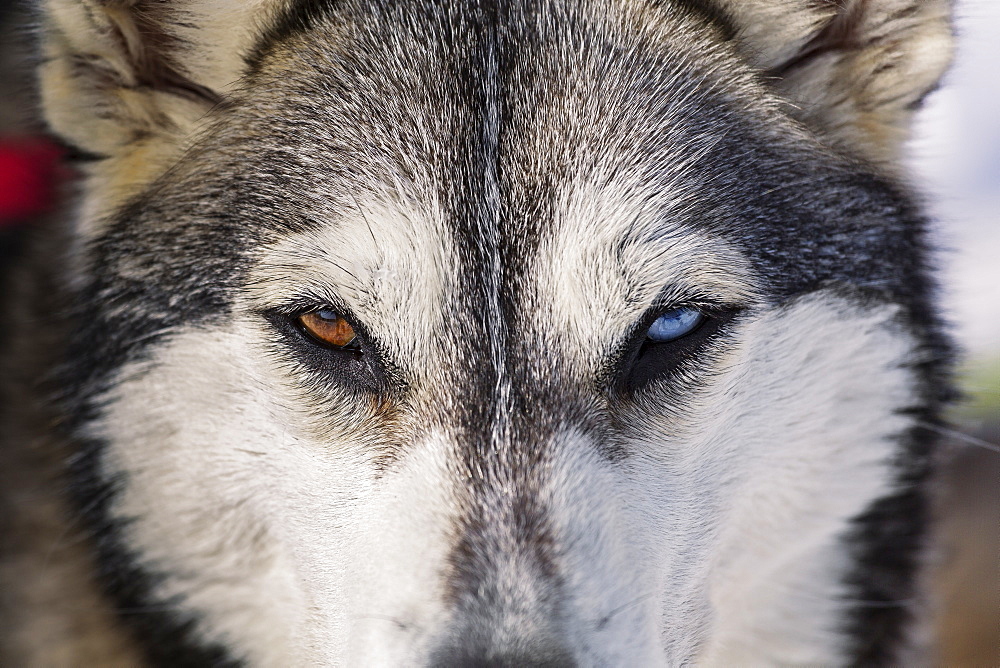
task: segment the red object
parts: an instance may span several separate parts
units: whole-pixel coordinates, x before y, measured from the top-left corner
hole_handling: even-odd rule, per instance
[[[64,177],[60,164],[63,150],[44,138],[9,138],[0,138],[0,228],[18,222],[22,222],[51,210],[56,202],[56,186]]]

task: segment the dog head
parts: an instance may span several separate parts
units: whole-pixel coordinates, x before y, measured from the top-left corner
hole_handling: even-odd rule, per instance
[[[44,40],[43,94],[50,125],[91,157],[77,228],[81,250],[71,260],[80,294],[64,373],[78,497],[94,528],[111,591],[127,606],[159,606],[164,612],[137,618],[154,657],[276,665],[631,664],[885,661],[908,641],[923,505],[920,487],[939,399],[941,341],[931,307],[923,220],[893,174],[907,118],[947,63],[947,3],[898,0],[831,2],[254,3],[50,0]]]

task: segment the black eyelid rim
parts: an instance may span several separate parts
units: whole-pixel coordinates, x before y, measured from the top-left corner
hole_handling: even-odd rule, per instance
[[[671,310],[689,307],[697,308],[702,314],[711,317],[711,312],[721,307],[716,304],[709,306],[705,303],[692,300],[679,301],[662,301],[658,299],[647,309],[621,337],[613,341],[607,355],[608,360],[617,360],[638,344],[639,340],[644,338],[648,329],[658,317]]]
[[[335,354],[344,354],[364,360],[377,380],[380,392],[399,392],[406,388],[402,367],[396,364],[386,349],[345,302],[333,295],[322,294],[305,289],[273,305],[250,309],[249,312],[264,318],[278,334],[288,337],[294,334],[299,340],[300,345],[307,344],[318,350],[325,350]],[[333,310],[346,320],[355,331],[360,350],[330,346],[317,341],[302,331],[295,321],[304,314],[325,309]]]
[[[621,351],[626,350],[644,338],[650,326],[660,317],[670,311],[685,308],[693,308],[697,310],[707,319],[717,318],[734,314],[744,308],[742,305],[730,304],[704,299],[692,298],[681,300],[664,298],[655,300],[652,304],[635,323],[626,336],[621,339],[614,349]]]
[[[290,298],[278,304],[263,308],[255,309],[256,313],[264,318],[274,326],[280,329],[293,328],[315,345],[337,352],[360,353],[366,349],[371,351],[380,358],[385,355],[366,326],[358,319],[350,308],[342,300],[316,296],[310,293],[303,293]],[[321,310],[331,310],[345,319],[355,332],[355,337],[352,343],[357,343],[356,347],[351,345],[340,347],[327,344],[308,334],[298,320],[304,315]]]
[[[667,347],[681,345],[688,338],[715,321],[716,330],[724,328],[746,309],[746,305],[719,302],[705,299],[691,298],[680,300],[658,299],[650,306],[627,333],[614,344],[607,356],[608,363],[606,367],[609,371],[602,384],[610,383],[609,387],[619,383],[614,379],[625,372],[626,359],[636,358],[644,346]],[[646,335],[649,328],[658,317],[671,310],[690,307],[697,309],[706,319],[691,332],[673,340],[665,342],[653,342],[648,340]]]
[[[353,365],[359,365],[366,370],[368,380],[363,380],[363,388],[356,380],[351,383],[351,387],[362,387],[363,391],[383,395],[396,394],[406,387],[400,382],[401,375],[399,369],[388,359],[386,353],[370,335],[367,329],[350,314],[330,305],[330,300],[311,302],[297,298],[276,306],[255,309],[251,311],[264,319],[276,334],[284,340],[284,346],[309,368],[326,376],[330,371],[325,362],[317,362],[334,356],[350,358]],[[318,340],[307,333],[297,320],[304,314],[327,308],[334,310],[348,321],[355,331],[357,347],[336,347]],[[356,371],[347,375],[359,379]]]
[[[318,311],[314,310],[304,312],[294,317],[291,321],[293,326],[300,330],[303,335],[307,337],[317,345],[335,351],[351,352],[361,354],[364,352],[364,347],[359,330],[355,328],[354,324],[344,316],[337,312],[338,317],[346,320],[354,333],[353,337],[347,344],[340,346],[326,342],[314,335],[302,321],[303,316]],[[318,310],[327,310],[322,308]]]

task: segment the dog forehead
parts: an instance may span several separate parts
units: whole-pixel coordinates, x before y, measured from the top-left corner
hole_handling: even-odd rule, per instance
[[[707,175],[699,161],[714,149],[725,130],[727,109],[712,94],[723,85],[710,62],[724,57],[706,51],[685,22],[662,13],[654,23],[636,15],[632,4],[610,5],[602,13],[585,4],[570,10],[558,3],[534,14],[512,2],[510,9],[488,19],[462,6],[414,17],[402,8],[383,17],[333,16],[263,58],[241,111],[242,122],[254,128],[245,141],[260,161],[275,153],[272,170],[283,172],[292,196],[271,224],[292,232],[333,226],[374,244],[411,249],[414,235],[439,239],[442,257],[481,268],[498,256],[506,275],[524,274],[541,247],[593,246],[599,242],[633,251],[646,245],[653,259],[663,250],[662,241],[688,224]],[[378,218],[386,238],[373,237],[372,218]],[[349,217],[365,225],[344,224]]]
[[[404,3],[382,8],[384,16],[333,15],[266,51],[249,80],[236,116],[227,124],[247,127],[237,145],[262,162],[273,156],[273,168],[294,182],[296,198],[336,200],[337,207],[351,207],[350,198],[371,191],[386,191],[389,199],[438,199],[458,235],[467,231],[477,211],[501,217],[511,240],[538,236],[568,181],[632,181],[641,187],[669,190],[725,135],[731,117],[725,103],[745,82],[734,84],[723,70],[741,70],[738,61],[696,34],[685,21],[660,16],[655,28],[617,4],[587,3],[569,9],[561,3],[531,9],[515,4],[486,16],[462,3],[409,7]]]
[[[485,293],[504,294],[512,304],[536,287],[537,277],[574,253],[591,276],[606,276],[620,268],[649,270],[644,289],[676,279],[663,262],[681,254],[700,267],[690,281],[732,282],[728,300],[762,289],[787,297],[832,280],[877,285],[899,282],[878,259],[894,244],[905,243],[899,202],[861,171],[819,153],[814,141],[786,117],[724,45],[714,45],[679,13],[611,2],[603,15],[592,4],[531,10],[515,3],[487,17],[462,4],[416,9],[394,5],[380,8],[385,16],[330,15],[267,49],[238,96],[188,163],[189,176],[176,180],[157,206],[178,205],[167,217],[180,218],[186,212],[232,218],[266,245],[297,239],[315,255],[332,244],[327,273],[371,286],[371,277],[390,280],[398,304],[424,287],[460,286],[467,313],[482,312],[486,305],[473,302]],[[706,240],[726,261],[712,263],[694,239]],[[212,173],[205,179],[198,155],[209,155]],[[223,233],[199,228],[202,236]]]
[[[283,147],[275,158],[306,176],[295,180],[295,198],[316,189],[323,198],[333,190],[379,189],[405,181],[418,198],[437,197],[460,257],[481,261],[484,243],[504,251],[515,267],[553,232],[553,214],[569,191],[565,183],[628,186],[661,208],[661,219],[696,227],[743,250],[773,292],[787,298],[831,280],[908,292],[907,281],[890,273],[878,258],[904,250],[912,209],[899,192],[861,165],[833,153],[792,119],[762,81],[716,33],[718,28],[684,3],[596,2],[503,3],[488,10],[464,3],[404,3],[330,10],[306,28],[263,49],[245,107],[258,116],[251,144]]]

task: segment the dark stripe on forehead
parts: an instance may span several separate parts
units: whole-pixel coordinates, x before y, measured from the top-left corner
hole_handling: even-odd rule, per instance
[[[462,322],[456,342],[455,384],[461,462],[473,482],[466,531],[457,551],[458,569],[473,578],[483,569],[468,564],[476,559],[478,551],[467,546],[486,526],[485,513],[504,513],[501,508],[484,508],[480,505],[502,469],[509,469],[510,444],[511,382],[508,348],[510,336],[508,320],[517,310],[516,288],[503,235],[506,214],[500,184],[500,135],[506,110],[503,106],[503,89],[509,73],[507,45],[500,34],[498,8],[477,8],[457,18],[466,42],[451,66],[457,90],[461,139],[457,144],[450,202],[449,223],[454,235],[459,272],[455,295],[457,317]],[[531,503],[523,498],[520,504],[526,508]]]
[[[510,156],[512,100],[531,86],[529,70],[516,62],[534,36],[524,32],[529,21],[502,3],[463,10],[449,20],[458,40],[447,75],[453,78],[458,108],[454,159],[446,182],[449,220],[459,265],[452,307],[456,321],[450,389],[452,409],[442,418],[455,434],[458,462],[465,481],[465,510],[451,556],[450,598],[459,611],[454,646],[467,656],[486,656],[495,639],[491,635],[512,604],[531,608],[543,627],[559,617],[560,580],[552,553],[554,543],[539,494],[548,470],[547,446],[554,431],[537,405],[544,400],[527,365],[521,329],[523,302],[522,282],[529,257],[534,254],[541,222],[529,220],[523,213],[534,206],[512,195]],[[512,601],[508,568],[516,568],[520,576],[546,593],[534,601]],[[520,639],[523,650],[547,645],[546,632],[539,627],[533,636]]]

